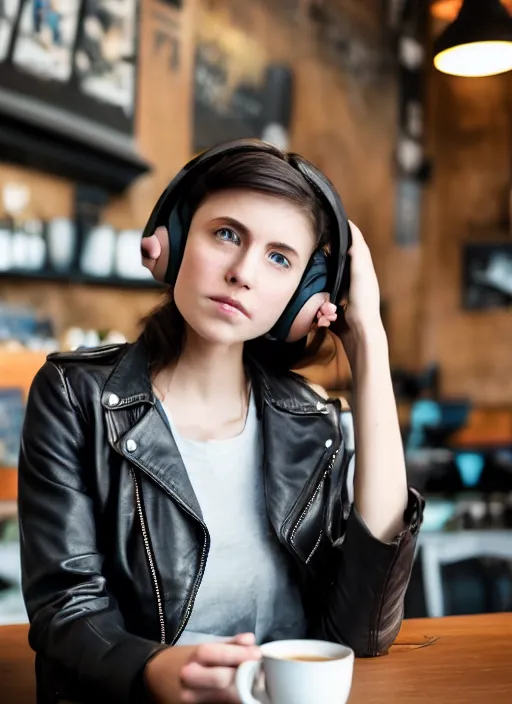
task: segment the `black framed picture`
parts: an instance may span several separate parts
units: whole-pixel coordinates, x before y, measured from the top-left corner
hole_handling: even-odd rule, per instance
[[[77,115],[122,134],[133,135],[135,115],[138,47],[138,21],[140,0],[0,0],[0,92],[12,93],[24,98],[28,104],[41,102],[58,111],[61,119],[63,114]]]
[[[462,276],[462,303],[464,308],[474,310],[494,308],[512,308],[512,242],[508,243],[470,243],[465,245],[463,249]]]
[[[196,30],[195,45],[193,108],[193,151],[197,152],[227,140],[248,137],[261,137],[265,79],[268,58],[264,47],[228,20],[224,13],[211,9],[202,8]]]

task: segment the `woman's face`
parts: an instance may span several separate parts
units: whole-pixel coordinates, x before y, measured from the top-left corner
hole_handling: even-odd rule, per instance
[[[200,337],[214,344],[232,345],[266,334],[278,320],[296,289],[315,247],[316,239],[308,217],[298,206],[284,199],[247,190],[230,190],[215,193],[205,199],[195,213],[190,226],[183,258],[174,290],[175,302],[186,322]]]

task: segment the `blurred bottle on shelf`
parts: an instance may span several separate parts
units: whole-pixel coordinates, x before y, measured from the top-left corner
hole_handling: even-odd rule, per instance
[[[63,217],[56,217],[47,222],[47,232],[48,262],[52,270],[59,273],[65,273],[69,272],[73,265],[76,257],[77,239],[76,226],[73,220]]]
[[[44,224],[42,220],[34,217],[29,211],[30,199],[30,190],[25,184],[12,182],[5,185],[2,191],[2,199],[3,209],[6,216],[0,227],[0,250],[3,250],[0,259],[0,271],[7,272],[13,271],[36,272],[43,270],[46,264],[47,248],[44,233]]]
[[[99,331],[92,329],[83,329],[75,326],[67,329],[61,337],[60,342],[60,349],[68,351],[72,351],[84,348],[90,348],[113,344],[122,344],[126,343],[126,339],[124,335],[117,331]]]
[[[111,276],[113,272],[116,243],[116,231],[112,226],[106,223],[99,223],[93,227],[84,234],[84,239],[83,246],[80,257],[80,269],[82,273],[92,277],[106,278]]]

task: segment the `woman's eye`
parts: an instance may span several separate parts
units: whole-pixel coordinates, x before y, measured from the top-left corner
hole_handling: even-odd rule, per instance
[[[279,266],[279,267],[288,268],[290,267],[290,263],[288,259],[283,255],[280,253],[276,252],[272,252],[270,255],[271,261]]]
[[[240,243],[240,238],[232,229],[228,228],[219,228],[215,233],[217,238],[223,241],[229,241],[238,244]]]

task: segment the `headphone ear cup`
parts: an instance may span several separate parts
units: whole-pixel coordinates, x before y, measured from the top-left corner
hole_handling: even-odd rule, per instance
[[[141,243],[141,253],[142,265],[150,271],[154,279],[162,283],[166,283],[166,279],[169,257],[169,235],[166,227],[161,225],[150,235],[143,235]]]
[[[312,295],[304,304],[293,320],[286,341],[288,343],[296,342],[308,336],[312,327],[312,323],[317,321],[317,312],[323,304],[329,301],[329,294],[325,291]]]
[[[323,250],[317,250],[312,257],[305,271],[301,281],[292,299],[277,322],[269,333],[269,336],[275,339],[283,341],[288,340],[293,323],[306,304],[312,297],[327,292],[327,257]]]

